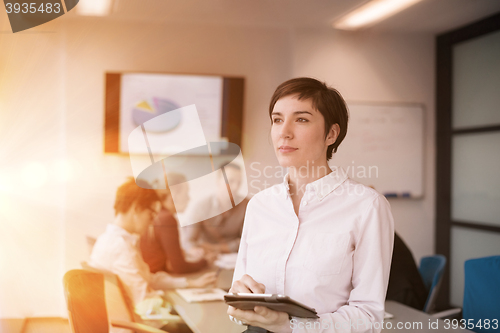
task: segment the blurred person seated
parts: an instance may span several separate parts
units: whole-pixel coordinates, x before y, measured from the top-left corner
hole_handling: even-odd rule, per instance
[[[215,283],[215,273],[208,273],[197,279],[188,279],[184,277],[173,277],[164,272],[150,273],[149,267],[144,261],[141,255],[139,245],[139,235],[143,234],[156,216],[159,209],[159,198],[155,191],[138,187],[133,178],[129,178],[125,183],[118,188],[114,205],[115,213],[115,220],[107,226],[106,230],[97,240],[93,248],[89,264],[98,269],[106,270],[118,275],[134,303],[136,311],[139,315],[143,316],[147,314],[164,313],[164,311],[158,311],[166,305],[162,298],[163,290],[172,288],[203,287]],[[169,323],[164,329],[171,332],[191,332],[184,323]]]
[[[149,266],[151,273],[163,271],[176,274],[192,273],[206,268],[214,261],[216,257],[214,253],[208,253],[206,257],[194,262],[189,262],[185,260],[184,253],[180,245],[178,224],[177,219],[177,213],[183,213],[187,206],[189,201],[189,186],[184,175],[176,173],[169,173],[166,178],[173,183],[180,184],[176,188],[176,201],[175,205],[169,188],[155,190],[161,202],[161,208],[156,218],[151,226],[142,234],[140,243],[142,255],[144,260]]]
[[[391,268],[386,299],[396,301],[414,308],[422,312],[424,308],[428,293],[411,252],[404,242],[396,232],[395,234]]]
[[[246,209],[249,199],[245,198],[236,206],[223,213],[208,219],[203,220],[203,216],[212,215],[219,211],[219,207],[228,200],[228,190],[225,182],[219,182],[220,186],[216,190],[216,196],[212,195],[203,199],[191,206],[189,212],[191,220],[200,222],[187,226],[181,227],[182,243],[185,250],[191,258],[195,258],[200,255],[203,251],[199,251],[201,247],[206,253],[230,253],[238,251]],[[241,185],[242,175],[240,166],[233,163],[222,163],[220,168],[224,167],[225,173],[235,202],[239,202],[242,198],[238,194]]]

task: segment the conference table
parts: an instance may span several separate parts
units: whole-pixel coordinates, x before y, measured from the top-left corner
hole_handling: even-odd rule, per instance
[[[227,313],[227,305],[222,301],[201,302],[197,303],[190,303],[185,300],[175,291],[170,291],[165,294],[167,299],[194,333],[241,333],[247,328],[230,321]],[[472,332],[465,329],[453,329],[452,323],[439,319],[434,318],[430,315],[394,301],[385,301],[386,312],[392,314],[394,318],[385,319],[382,328],[382,332],[392,332],[397,331],[425,333],[454,332]],[[217,287],[226,290],[230,289],[233,270],[222,270],[217,281]]]
[[[385,301],[385,311],[393,315],[393,318],[384,320],[384,326],[381,332],[391,332],[395,331],[414,332],[424,333],[439,332],[473,332],[471,330],[456,328],[454,330],[452,321],[437,319],[423,312],[394,301]]]
[[[167,291],[166,296],[167,300],[172,304],[174,308],[194,333],[239,333],[245,330],[247,326],[242,326],[235,323],[230,320],[227,314],[227,306],[224,301],[215,301],[194,303],[190,303],[185,300],[175,291]],[[218,277],[216,287],[226,290],[230,289],[232,280],[233,270],[221,270]]]

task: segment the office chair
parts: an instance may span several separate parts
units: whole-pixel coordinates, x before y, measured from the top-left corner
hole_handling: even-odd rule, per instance
[[[84,270],[102,274],[104,278],[104,294],[108,317],[111,321],[116,320],[122,320],[136,322],[141,322],[140,317],[135,313],[133,301],[129,296],[122,282],[114,273],[104,270],[100,270],[89,265],[86,261],[82,261],[81,265]]]
[[[70,326],[73,333],[106,333],[110,332],[110,326],[129,330],[142,333],[166,333],[166,332],[152,327],[131,321],[125,320],[114,320],[110,323],[108,319],[108,314],[106,306],[104,286],[104,274],[85,270],[70,270],[63,277],[65,296],[68,310]]]
[[[423,311],[426,313],[431,313],[434,309],[437,296],[440,286],[445,265],[446,265],[446,258],[442,255],[432,255],[434,256],[423,257],[420,262],[419,271],[426,288],[429,291],[427,299],[425,303]]]
[[[497,331],[493,329],[492,319],[500,319],[500,256],[491,256],[487,257],[467,260],[464,265],[465,273],[465,283],[462,316],[468,324],[470,319],[476,326],[471,331],[482,333]],[[489,325],[484,325],[487,319],[489,319]],[[489,330],[484,327],[489,326]],[[476,324],[481,323],[481,325]]]
[[[111,322],[118,320],[122,320],[145,324],[154,327],[162,327],[168,322],[173,324],[182,322],[182,319],[178,315],[170,314],[168,316],[164,313],[161,319],[155,319],[156,315],[152,315],[153,318],[143,318],[135,312],[135,308],[134,303],[129,294],[126,287],[118,276],[110,271],[99,269],[89,265],[86,261],[82,261],[80,266],[85,270],[103,274],[104,278],[104,286],[105,300],[109,318]],[[120,332],[112,332],[115,333],[122,333]]]

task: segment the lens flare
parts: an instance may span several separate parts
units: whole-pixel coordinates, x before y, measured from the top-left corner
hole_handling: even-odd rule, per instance
[[[48,176],[48,172],[46,166],[39,162],[31,162],[23,168],[22,173],[22,181],[27,187],[32,188],[38,188],[42,186],[47,182]]]

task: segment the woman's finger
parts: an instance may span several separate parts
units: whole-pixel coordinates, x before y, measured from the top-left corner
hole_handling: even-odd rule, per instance
[[[231,293],[252,293],[252,291],[246,286],[242,280],[238,280],[234,282],[230,290],[228,291]]]
[[[265,291],[265,286],[262,284],[257,282],[250,276],[246,274],[244,275],[243,275],[240,281],[242,281],[245,286],[253,293],[264,293]]]

